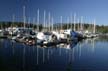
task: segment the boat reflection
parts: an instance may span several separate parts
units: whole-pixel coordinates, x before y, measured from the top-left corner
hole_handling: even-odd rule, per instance
[[[79,56],[78,54],[79,58],[80,59],[82,55],[85,55],[83,53],[85,52],[83,52],[85,48],[87,50],[87,54],[89,52],[94,53],[95,51],[95,44],[97,43],[95,43],[97,40],[97,38],[93,38],[91,39],[92,38],[88,39],[82,41],[77,44],[78,46],[78,52]]]
[[[74,48],[77,45],[77,43],[71,43],[71,44],[60,44],[60,45],[57,45],[57,47],[54,47],[54,46],[52,47],[50,46],[50,47],[44,48],[44,47],[36,47],[36,51],[37,53],[36,53],[37,55],[36,54],[37,65],[41,63],[45,64],[47,62],[49,63],[50,61],[53,63],[53,61],[55,61],[57,59],[57,56],[59,58],[63,57],[63,55],[66,55],[64,57],[67,58],[67,61],[69,61],[70,62],[71,60],[74,60]],[[40,58],[40,56],[43,56]],[[41,58],[43,58],[41,59]],[[54,59],[55,59],[55,60]],[[40,62],[40,63],[39,62]]]
[[[87,39],[85,40],[86,44],[87,45],[91,47],[91,50],[94,54],[95,50],[95,41],[97,41],[97,38],[93,38],[91,39]]]
[[[92,70],[95,66],[95,64],[96,64],[96,67],[101,69],[103,69],[98,66],[104,67],[106,68],[108,63],[107,62],[108,58],[107,55],[107,51],[108,41],[105,42],[105,39],[104,41],[101,39],[91,38],[93,39],[89,39],[83,40],[80,42],[75,43],[73,42],[69,44],[63,44],[47,47],[33,46],[28,46],[24,44],[20,43],[13,42],[7,39],[8,40],[0,40],[0,64],[2,68],[0,68],[4,71],[8,71],[8,69],[12,70],[13,71],[42,71],[46,70],[49,71],[53,70],[55,71],[59,69],[60,69],[60,71],[67,69],[68,70],[70,69],[74,71],[80,71],[80,69],[82,69],[86,68],[87,70],[88,71],[88,68],[92,68]],[[104,56],[106,59],[103,60]],[[101,61],[103,62],[105,63],[101,63]],[[104,66],[106,63],[106,67]],[[50,68],[51,70],[47,70]],[[97,65],[96,63],[98,63]],[[103,52],[100,52],[101,51]],[[76,69],[77,68],[79,69]]]

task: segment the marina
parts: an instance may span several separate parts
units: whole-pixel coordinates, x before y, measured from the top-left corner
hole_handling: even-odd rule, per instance
[[[1,39],[5,39],[4,38],[12,40],[18,42],[24,43],[30,45],[36,45],[34,44],[39,45],[46,45],[44,44],[48,45],[47,44],[51,45],[55,44],[54,45],[62,43],[77,42],[81,41],[82,40],[88,38],[90,38],[99,37],[94,35],[96,34],[89,34],[89,36],[85,35],[84,35],[81,33],[75,32],[77,31],[66,30],[62,30],[62,34],[60,31],[60,33],[56,31],[44,32],[36,32],[38,33],[33,32],[33,30],[29,28],[13,28],[15,29],[12,28],[7,29],[9,30],[1,31],[0,36],[1,34]]]
[[[45,71],[43,70],[50,71],[80,71],[85,70],[89,71],[102,70],[107,70],[107,68],[101,65],[98,61],[97,64],[99,63],[99,68],[98,65],[94,66],[95,61],[98,59],[97,54],[95,54],[92,56],[89,55],[95,53],[96,48],[101,44],[105,45],[104,44],[103,42],[104,42],[108,43],[107,41],[103,41],[101,40],[104,34],[101,34],[97,32],[97,28],[95,20],[94,21],[92,24],[88,24],[86,25],[92,25],[91,28],[93,29],[88,30],[88,28],[85,29],[86,24],[85,24],[82,20],[81,22],[75,20],[76,18],[76,13],[74,16],[74,22],[69,22],[69,20],[70,18],[67,19],[67,23],[63,23],[63,16],[60,17],[60,22],[57,26],[54,22],[54,17],[52,20],[51,15],[51,13],[48,14],[48,23],[45,23],[46,19],[45,18],[46,15],[45,14],[46,12],[44,10],[44,20],[43,25],[40,26],[40,20],[39,15],[40,17],[40,12],[41,11],[37,10],[37,23],[33,23],[27,22],[25,20],[25,5],[23,8],[23,14],[24,14],[23,18],[23,22],[18,24],[16,25],[14,21],[14,15],[13,18],[13,22],[9,22],[11,23],[11,26],[3,28],[0,29],[0,71]],[[95,59],[93,62],[89,60],[93,59],[94,57]],[[22,24],[22,26],[18,27],[19,24]],[[99,54],[99,50],[97,48],[98,52]],[[15,25],[17,26],[12,26]],[[83,27],[82,25],[83,23]]]
[[[108,1],[106,0],[53,0],[0,0],[0,71],[108,71],[108,18],[108,8]]]

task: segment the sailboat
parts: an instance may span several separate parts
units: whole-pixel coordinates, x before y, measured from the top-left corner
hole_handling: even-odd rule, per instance
[[[98,36],[98,34],[96,34],[95,29],[96,29],[95,26],[96,28],[95,23],[96,23],[94,19],[93,25],[92,28],[93,26],[93,31],[92,32],[86,31],[85,34],[86,38],[93,38]]]

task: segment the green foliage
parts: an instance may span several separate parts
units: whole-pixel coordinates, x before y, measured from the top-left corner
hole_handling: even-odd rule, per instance
[[[24,25],[24,23],[22,22],[0,22],[0,29],[4,29],[10,27],[23,27]],[[62,29],[73,29],[74,27],[74,23],[62,23],[62,25],[59,23],[57,23],[53,25],[53,29],[56,30],[54,29],[59,29],[57,30],[61,29],[61,25],[62,27]],[[96,25],[96,32],[101,33],[108,33],[108,26],[100,25],[102,26]],[[32,28],[37,29],[37,25],[38,26],[40,31],[43,29],[43,25],[41,24],[38,25],[30,23],[25,23],[27,28]],[[83,26],[83,29],[86,30],[92,31],[93,29],[93,24],[85,23],[82,24]],[[78,28],[81,28],[77,26],[79,26],[82,25],[80,24],[82,23],[75,23],[76,27],[75,27],[78,31]],[[45,28],[48,29],[48,27]],[[51,26],[50,27],[51,29]],[[79,29],[79,30],[80,30],[81,29]]]

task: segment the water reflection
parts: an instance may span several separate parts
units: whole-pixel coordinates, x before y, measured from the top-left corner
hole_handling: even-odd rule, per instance
[[[55,46],[46,47],[32,46],[28,46],[24,44],[10,41],[11,40],[0,40],[0,67],[1,65],[0,69],[4,69],[2,70],[7,71],[9,68],[9,70],[20,71],[41,71],[45,70],[50,71],[52,70],[57,71],[57,70],[62,71],[69,71],[67,70],[79,71],[84,70],[84,69],[88,71],[94,69],[94,71],[95,71],[95,67],[97,70],[99,67],[103,68],[107,66],[108,66],[107,58],[108,60],[107,54],[107,50],[108,48],[104,48],[100,46],[108,47],[108,42],[102,41],[100,40],[102,39],[98,39],[92,38],[94,39],[87,39],[77,43],[72,42],[71,44],[62,44]],[[102,51],[104,52],[99,52]],[[104,61],[103,59],[104,57]],[[104,62],[105,61],[107,62]],[[105,64],[107,65],[104,65]]]
[[[24,44],[20,43],[12,42],[9,40],[2,40],[1,39],[0,44],[3,47],[1,48],[0,49],[0,58],[3,60],[0,60],[0,61],[7,66],[4,67],[10,67],[10,69],[10,71],[13,66],[14,68],[15,67],[15,69],[16,71],[21,70],[26,71],[28,69],[32,68],[32,64],[33,65],[34,65],[33,67],[37,67],[37,65],[41,67],[46,66],[48,67],[50,63],[52,65],[50,66],[55,65],[59,65],[67,63],[71,63],[72,60],[74,56],[74,51],[73,47],[76,45],[72,43],[73,44],[63,44],[59,45],[56,47],[47,47],[47,48],[35,46],[27,46]],[[11,63],[14,64],[15,64],[15,66],[13,65],[12,66],[11,68],[10,65]],[[17,70],[16,65],[18,68]],[[1,65],[3,66],[2,63]],[[10,60],[11,59],[13,60]],[[29,66],[31,67],[28,67]]]
[[[37,66],[38,64],[38,46],[37,48],[37,52],[36,50],[37,54],[37,58],[36,56],[37,60]]]
[[[87,39],[85,40],[87,45],[89,45],[90,48],[91,46],[91,50],[94,54],[95,50],[95,42],[97,39],[98,38],[93,38],[91,39]]]
[[[45,48],[43,48],[43,64],[45,61]]]
[[[81,56],[81,52],[82,46],[81,42],[79,42],[79,60]]]
[[[76,52],[76,54],[78,54],[78,57],[79,59],[83,56],[83,53],[90,52],[94,53],[95,52],[95,40],[96,40],[96,38],[88,39],[82,41],[77,44],[77,48],[75,48],[75,52]],[[73,49],[73,52],[74,52],[74,49]],[[86,50],[85,52],[84,50]],[[83,51],[84,51],[84,52]],[[73,58],[74,58],[74,57]]]
[[[74,61],[74,47],[72,50],[72,61]]]
[[[92,52],[94,53],[95,52],[95,48],[94,43],[95,45],[95,39],[92,39]]]
[[[26,61],[25,56],[26,52],[25,47],[25,45],[23,45],[23,71],[25,71],[25,59]]]

